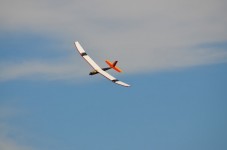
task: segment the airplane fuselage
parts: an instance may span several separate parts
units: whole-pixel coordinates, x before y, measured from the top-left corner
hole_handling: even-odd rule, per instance
[[[94,70],[90,72],[89,75],[94,75],[100,73],[96,70]],[[103,68],[101,69],[105,71],[111,69],[110,67],[109,67],[105,68]]]
[[[90,72],[89,75],[93,75],[98,74],[98,71],[94,70]]]

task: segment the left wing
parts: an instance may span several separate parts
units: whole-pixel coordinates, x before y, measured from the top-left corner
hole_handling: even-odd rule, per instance
[[[112,76],[108,73],[102,70],[101,67],[100,67],[90,58],[82,47],[79,43],[80,42],[76,41],[75,44],[76,47],[81,56],[89,63],[92,67],[93,68],[105,77],[115,83],[126,87],[131,86],[127,84],[121,81],[120,81],[114,77]]]

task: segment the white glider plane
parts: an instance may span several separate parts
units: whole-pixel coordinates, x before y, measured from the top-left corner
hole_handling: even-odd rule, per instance
[[[108,60],[106,60],[106,63],[110,66],[106,68],[102,68],[97,65],[87,54],[80,44],[78,43],[80,42],[76,41],[75,44],[76,47],[81,56],[89,63],[94,70],[89,73],[89,75],[94,75],[99,73],[105,77],[110,80],[114,83],[127,87],[131,86],[127,84],[121,81],[120,81],[108,73],[107,74],[106,70],[113,69],[118,72],[122,72],[122,70],[116,66],[117,62],[116,60],[114,63],[112,63]]]

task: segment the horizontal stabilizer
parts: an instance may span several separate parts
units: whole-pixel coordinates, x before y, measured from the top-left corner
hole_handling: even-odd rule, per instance
[[[118,61],[116,61],[113,63],[108,60],[104,61],[109,65],[109,67],[113,69],[118,72],[122,72],[122,70],[118,67],[116,65]]]

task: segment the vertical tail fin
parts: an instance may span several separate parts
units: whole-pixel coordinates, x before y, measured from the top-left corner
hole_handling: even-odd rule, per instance
[[[115,67],[118,61],[115,61],[113,64],[114,68]]]

